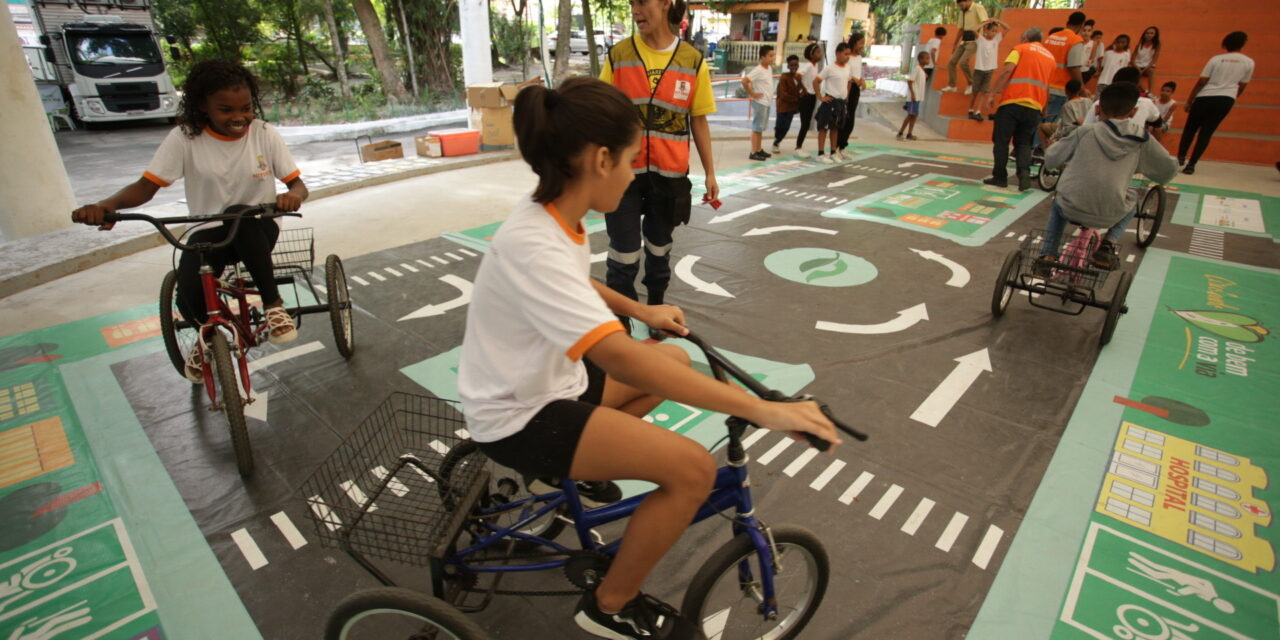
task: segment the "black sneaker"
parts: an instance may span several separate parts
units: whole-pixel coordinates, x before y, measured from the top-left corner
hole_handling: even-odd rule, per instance
[[[1187,175],[1191,175],[1195,173],[1195,164],[1187,164],[1183,170],[1183,173]]]
[[[682,617],[674,607],[642,593],[628,603],[617,614],[606,614],[600,611],[595,599],[594,590],[588,590],[582,597],[576,607],[574,619],[578,626],[592,635],[613,640],[707,640],[697,625]]]
[[[978,122],[982,122],[983,120],[982,116],[979,113],[969,112],[967,117],[970,119]]]
[[[1092,257],[1093,265],[1098,268],[1106,270],[1113,270],[1118,262],[1118,253],[1117,249],[1113,243],[1104,239],[1098,248],[1094,253]]]
[[[1046,279],[1051,278],[1057,261],[1053,256],[1045,255],[1037,258],[1033,264],[1032,272],[1034,276]]]
[[[1008,184],[1007,179],[1003,180],[996,178],[993,176],[987,178],[982,181],[985,185],[994,186],[1002,188],[1007,188]]]
[[[578,491],[580,500],[585,508],[594,508],[622,500],[622,491],[613,481],[576,481],[575,485]],[[561,480],[544,476],[543,478],[526,478],[526,485],[531,493],[537,495],[559,490]]]
[[[770,158],[773,154],[766,152],[762,149],[762,150],[758,152],[766,159]]]
[[[752,152],[749,156],[749,160],[762,161],[767,159],[762,152],[756,151],[758,152]]]

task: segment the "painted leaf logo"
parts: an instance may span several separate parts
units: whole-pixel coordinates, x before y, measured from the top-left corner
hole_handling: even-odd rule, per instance
[[[805,273],[805,282],[809,283],[821,278],[835,277],[845,272],[848,267],[838,253],[829,258],[817,258],[806,261],[799,266],[800,273]]]
[[[1197,328],[1233,341],[1243,343],[1261,342],[1269,332],[1266,328],[1262,326],[1260,321],[1250,316],[1237,313],[1211,310],[1201,311],[1172,311],[1176,315]]]

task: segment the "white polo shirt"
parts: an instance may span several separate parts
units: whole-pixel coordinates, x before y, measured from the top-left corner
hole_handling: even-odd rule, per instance
[[[527,197],[500,227],[483,259],[472,291],[459,366],[458,388],[471,437],[478,442],[494,442],[519,432],[538,411],[551,401],[578,398],[589,384],[582,356],[607,335],[624,329],[590,281],[590,247],[583,228],[568,229],[552,206],[537,203]]]
[[[1240,83],[1247,83],[1251,81],[1254,65],[1254,61],[1240,52],[1233,52],[1213,56],[1208,62],[1200,75],[1208,80],[1196,97],[1204,97],[1219,96],[1237,98]]]
[[[187,137],[180,127],[175,127],[162,142],[142,177],[164,188],[183,178],[188,210],[191,215],[219,214],[228,206],[239,204],[252,205],[275,201],[276,193],[274,179],[287,183],[299,176],[300,172],[280,135],[273,126],[255,118],[244,136],[237,138],[227,138],[207,129],[193,138]]]
[[[817,77],[822,80],[821,87],[822,92],[818,97],[826,95],[836,99],[844,100],[848,98],[849,92],[849,84],[853,69],[848,61],[846,64],[832,63],[823,68]]]

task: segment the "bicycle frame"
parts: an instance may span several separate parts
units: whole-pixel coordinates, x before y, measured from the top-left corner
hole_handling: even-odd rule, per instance
[[[248,400],[252,403],[251,378],[248,369],[248,360],[245,355],[247,349],[258,345],[256,329],[250,323],[248,296],[258,294],[256,290],[234,286],[222,287],[201,253],[200,276],[206,311],[206,321],[198,327],[201,344],[207,344],[212,333],[221,327],[231,334],[237,353],[235,354],[240,383]],[[215,409],[217,405],[217,392],[210,363],[204,359],[202,350],[202,372],[207,393]],[[240,312],[232,311],[223,296],[234,297]]]

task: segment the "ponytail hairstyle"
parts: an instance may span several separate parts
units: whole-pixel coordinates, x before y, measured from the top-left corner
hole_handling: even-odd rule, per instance
[[[637,110],[618,88],[592,77],[576,76],[564,81],[557,90],[537,85],[527,87],[518,94],[514,107],[514,126],[521,155],[539,177],[539,182],[533,196],[535,201],[544,204],[561,196],[570,181],[576,178],[575,160],[590,143],[606,148],[615,161],[620,161],[623,150],[634,142],[641,128]]]
[[[806,61],[813,63],[814,61],[814,54],[821,51],[821,47],[816,43],[811,43],[803,50],[803,56]]]
[[[672,0],[671,6],[668,10],[667,20],[669,25],[676,26],[680,24],[684,18],[687,8],[687,4],[686,0]],[[673,27],[673,31],[678,30]]]

